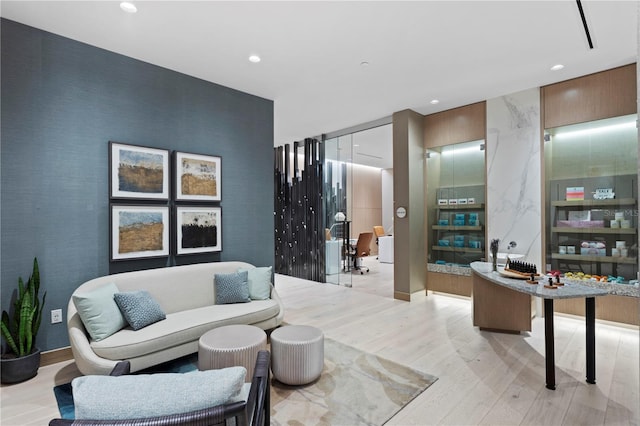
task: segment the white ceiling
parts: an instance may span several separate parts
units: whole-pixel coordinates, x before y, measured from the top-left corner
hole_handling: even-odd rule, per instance
[[[275,108],[275,144],[279,145],[376,120],[407,108],[427,114],[631,63],[637,60],[639,1],[582,1],[596,48],[589,50],[575,1],[319,1],[232,1],[135,1],[139,12],[129,15],[119,8],[119,1],[4,1],[0,2],[0,16],[144,61],[272,100]],[[249,63],[248,55],[256,53],[263,59],[259,64]],[[564,70],[552,72],[549,67],[557,63],[565,64]],[[435,97],[442,102],[434,106],[428,102]],[[366,154],[368,142],[364,142],[359,151]],[[385,155],[372,149],[369,155]]]

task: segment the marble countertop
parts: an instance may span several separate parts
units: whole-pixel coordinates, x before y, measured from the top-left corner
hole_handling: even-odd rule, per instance
[[[471,276],[471,267],[461,266],[447,265],[431,263],[427,263],[427,270],[430,272],[446,273],[456,275],[467,276]]]
[[[584,285],[574,281],[569,282],[565,280],[565,285],[554,289],[548,289],[543,286],[546,282],[546,277],[538,279],[538,284],[529,284],[524,280],[510,278],[502,276],[499,272],[492,272],[492,263],[486,262],[473,262],[470,266],[474,273],[494,283],[513,290],[529,294],[533,296],[548,299],[564,299],[603,296],[611,293],[606,289],[593,287]]]

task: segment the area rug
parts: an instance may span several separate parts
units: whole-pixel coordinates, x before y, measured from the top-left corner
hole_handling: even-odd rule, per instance
[[[324,369],[320,378],[314,382],[303,386],[289,386],[272,379],[271,392],[271,425],[382,425],[390,419],[401,409],[436,381],[435,377],[341,343],[329,338],[325,338],[325,358]],[[139,373],[176,372],[185,372],[197,369],[197,356],[193,354]],[[73,419],[74,411],[71,384],[67,383],[53,388],[62,418]]]
[[[341,343],[325,337],[325,365],[321,376],[317,381],[305,386],[289,386],[282,384],[276,380],[272,380],[271,403],[271,424],[276,425],[382,425],[390,419],[401,409],[436,381],[435,377]]]

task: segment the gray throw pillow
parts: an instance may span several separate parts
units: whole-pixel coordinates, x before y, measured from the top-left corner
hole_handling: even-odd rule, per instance
[[[245,367],[238,366],[222,369],[181,373],[169,373],[116,376],[83,376],[73,379],[72,388],[75,411],[75,419],[110,420],[136,419],[184,413],[225,404],[238,395],[243,386],[246,373]]]
[[[249,295],[252,300],[265,300],[270,298],[271,292],[272,266],[267,267],[258,267],[251,269],[244,269],[240,268],[238,272],[246,271],[248,274]]]
[[[166,315],[158,303],[148,292],[144,290],[137,291],[116,293],[114,296],[116,302],[130,326],[135,330],[138,330],[166,318]]]
[[[72,298],[83,324],[93,340],[99,341],[108,337],[125,327],[127,323],[114,299],[114,295],[120,291],[114,283],[108,283],[91,291],[82,293],[74,294]]]
[[[215,300],[215,304],[225,304],[250,302],[248,280],[248,275],[246,271],[240,272],[225,274],[215,274],[214,278]]]

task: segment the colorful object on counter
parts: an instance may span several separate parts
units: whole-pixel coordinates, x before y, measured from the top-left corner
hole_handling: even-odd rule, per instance
[[[566,272],[564,275],[565,278],[575,280],[593,281],[600,282],[605,282],[616,283],[620,284],[624,282],[624,277],[620,276],[615,276],[611,275],[605,276],[586,274],[582,272],[572,273],[574,272]]]

